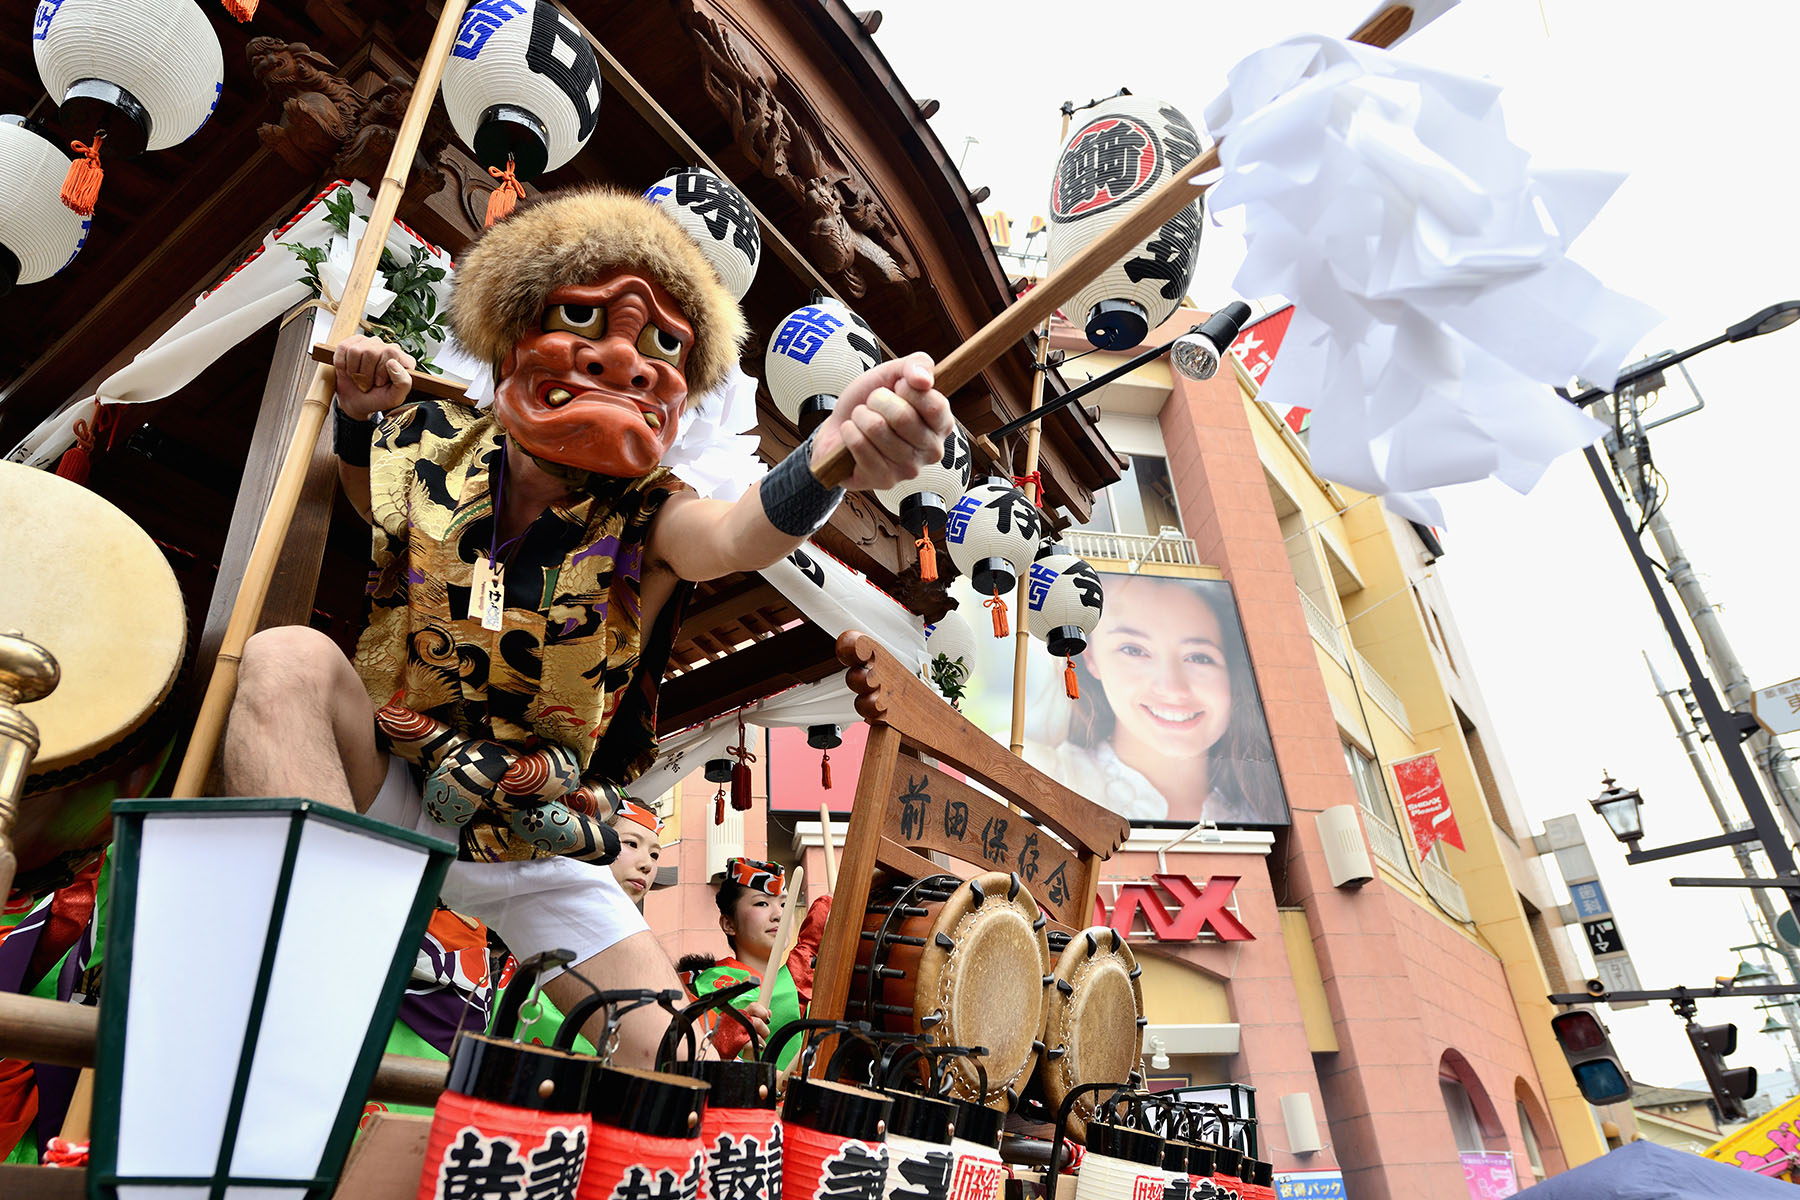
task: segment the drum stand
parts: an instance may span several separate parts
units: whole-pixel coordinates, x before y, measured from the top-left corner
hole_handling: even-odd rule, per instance
[[[60,679],[60,667],[46,648],[24,637],[18,630],[0,632],[0,905],[10,894],[17,865],[11,834],[26,778],[41,741],[35,724],[18,706],[41,699],[54,690]]]

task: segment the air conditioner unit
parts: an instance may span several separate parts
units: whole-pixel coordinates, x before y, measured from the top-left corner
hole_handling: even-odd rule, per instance
[[[1374,872],[1369,854],[1360,830],[1357,807],[1351,803],[1329,807],[1317,814],[1316,819],[1325,859],[1333,886],[1341,888],[1359,887],[1373,879]]]

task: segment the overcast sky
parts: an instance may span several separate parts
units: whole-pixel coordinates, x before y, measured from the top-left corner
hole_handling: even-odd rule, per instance
[[[1800,296],[1800,258],[1793,218],[1799,181],[1792,116],[1800,6],[1780,0],[1717,0],[1703,7],[1660,0],[1468,0],[1400,48],[1424,63],[1501,83],[1509,131],[1539,166],[1614,169],[1630,177],[1574,247],[1573,257],[1611,287],[1655,306],[1667,319],[1638,350],[1688,347],[1769,303]],[[1469,485],[1442,493],[1449,521],[1441,570],[1514,779],[1532,820],[1579,810],[1645,987],[1709,983],[1736,963],[1726,947],[1749,941],[1737,889],[1671,889],[1668,876],[1734,874],[1725,852],[1632,868],[1587,806],[1605,768],[1644,793],[1649,845],[1718,832],[1638,656],[1646,649],[1673,681],[1676,661],[1582,458],[1568,455],[1524,498],[1496,484]],[[972,185],[992,188],[986,211],[1003,210],[1024,225],[1044,208],[1064,99],[1082,103],[1124,87],[1174,103],[1197,124],[1229,67],[1250,52],[1297,33],[1347,34],[1374,0],[1282,0],[1278,3],[887,0],[877,41],[915,97],[943,102],[931,124]],[[1790,633],[1800,581],[1794,521],[1800,427],[1791,362],[1800,357],[1800,325],[1781,334],[1712,351],[1689,364],[1708,407],[1651,434],[1655,461],[1671,483],[1666,509],[1757,687],[1800,676],[1800,647]],[[1669,1084],[1700,1075],[1679,1024],[1663,1004],[1608,1017],[1627,1069],[1646,1082]],[[1243,245],[1229,228],[1208,227],[1192,294],[1203,307],[1229,300]],[[1701,1020],[1738,1022],[1741,1062],[1769,1070],[1785,1061],[1749,1000],[1704,1002]]]

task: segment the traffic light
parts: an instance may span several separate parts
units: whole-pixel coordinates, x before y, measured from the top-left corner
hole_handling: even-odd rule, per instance
[[[1756,1092],[1757,1074],[1754,1067],[1728,1068],[1723,1060],[1736,1051],[1737,1031],[1734,1024],[1704,1026],[1688,1021],[1686,1030],[1723,1121],[1745,1119],[1748,1115],[1743,1102]]]
[[[1593,1012],[1583,1009],[1560,1013],[1552,1019],[1553,1032],[1564,1053],[1582,1095],[1591,1105],[1607,1105],[1628,1099],[1631,1089],[1604,1027]]]

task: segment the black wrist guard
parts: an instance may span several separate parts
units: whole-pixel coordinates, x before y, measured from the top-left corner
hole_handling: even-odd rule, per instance
[[[827,488],[818,481],[811,471],[812,440],[811,435],[791,453],[767,473],[761,482],[759,492],[766,517],[776,529],[790,536],[807,537],[824,524],[845,494],[844,488]]]
[[[360,421],[350,417],[334,405],[333,449],[336,456],[348,466],[368,468],[370,464],[371,446],[377,422],[366,420]]]

